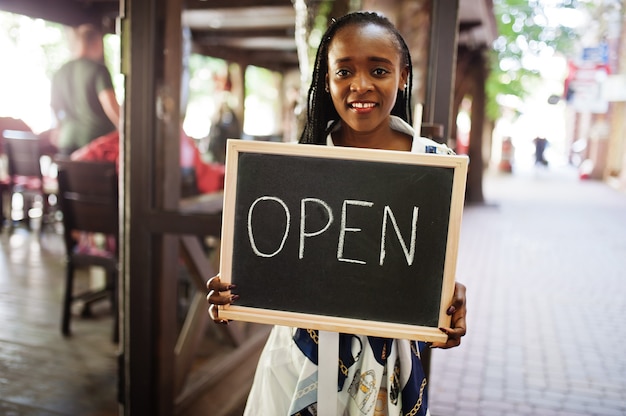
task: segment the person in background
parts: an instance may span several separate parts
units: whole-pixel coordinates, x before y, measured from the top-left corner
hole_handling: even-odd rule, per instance
[[[538,136],[532,140],[535,145],[535,164],[538,164],[546,166],[548,165],[548,161],[545,157],[545,151],[549,143],[547,139],[543,137]]]
[[[70,38],[70,45],[73,55],[73,59],[62,66],[53,76],[51,91],[51,106],[58,123],[57,147],[60,154],[66,156],[98,137],[108,134],[118,128],[120,119],[120,109],[115,93],[110,72],[104,64],[104,55],[103,36],[101,31],[91,24],[85,24],[71,29]]]
[[[191,138],[190,139],[181,128],[180,135],[180,163],[182,171],[191,170],[194,176],[195,188],[195,193],[204,194],[217,192],[223,189],[224,185],[224,179],[225,167],[220,164],[204,162],[200,153],[197,147]],[[119,165],[119,132],[116,130],[94,140],[73,152],[70,156],[70,160],[97,161],[109,161],[114,162]]]
[[[237,139],[241,137],[242,131],[239,121],[233,109],[229,106],[227,102],[223,102],[218,112],[217,117],[214,123],[212,123],[209,135],[209,145],[208,149],[211,154],[214,161],[225,165],[227,141],[229,139]]]
[[[429,139],[414,136],[411,120],[411,60],[407,45],[397,30],[386,18],[372,12],[356,12],[334,20],[324,35],[318,50],[308,97],[307,121],[299,142],[307,144],[370,148],[388,150],[452,154],[450,149]],[[422,367],[420,350],[429,347],[423,342],[345,334],[340,334],[339,351],[348,350],[348,360],[354,351],[361,351],[348,362],[340,360],[340,378],[338,386],[338,415],[368,416],[410,414],[424,416],[429,415],[425,374]],[[260,358],[244,415],[317,415],[317,331],[279,326],[274,326]],[[430,348],[449,348],[458,346],[466,332],[466,307],[465,286],[457,282],[446,313],[451,316],[451,327],[439,329],[448,336],[446,342],[430,344]],[[220,281],[219,274],[207,282],[209,311],[214,322],[227,323],[218,316],[217,306],[238,301],[236,286]]]

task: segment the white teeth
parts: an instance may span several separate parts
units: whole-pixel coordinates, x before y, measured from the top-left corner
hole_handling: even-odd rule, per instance
[[[353,104],[352,102],[352,107],[357,108],[372,108],[376,105],[373,103],[368,103],[354,102]]]

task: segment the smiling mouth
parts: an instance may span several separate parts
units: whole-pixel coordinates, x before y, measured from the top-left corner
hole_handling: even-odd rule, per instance
[[[376,107],[377,105],[376,103],[368,102],[352,102],[354,103],[350,103],[350,107],[356,109],[370,109]]]

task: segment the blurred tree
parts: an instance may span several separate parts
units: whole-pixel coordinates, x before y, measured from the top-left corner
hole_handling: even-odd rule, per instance
[[[512,95],[522,99],[526,96],[533,81],[539,77],[539,70],[534,64],[534,58],[557,54],[570,55],[574,50],[580,37],[575,28],[566,25],[572,24],[569,12],[586,6],[586,2],[574,0],[554,0],[549,2],[542,0],[494,0],[494,12],[498,27],[499,37],[494,41],[491,53],[491,69],[486,88],[488,98],[487,107],[487,116],[494,121],[500,116],[499,96]]]

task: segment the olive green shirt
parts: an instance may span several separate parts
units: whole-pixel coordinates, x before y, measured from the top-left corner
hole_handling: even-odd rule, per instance
[[[113,88],[111,76],[105,65],[87,58],[79,58],[63,65],[52,78],[51,104],[59,123],[59,132],[58,145],[61,153],[67,153],[85,145],[94,139],[111,132],[117,128],[109,119],[101,105],[98,96],[102,91]]]

